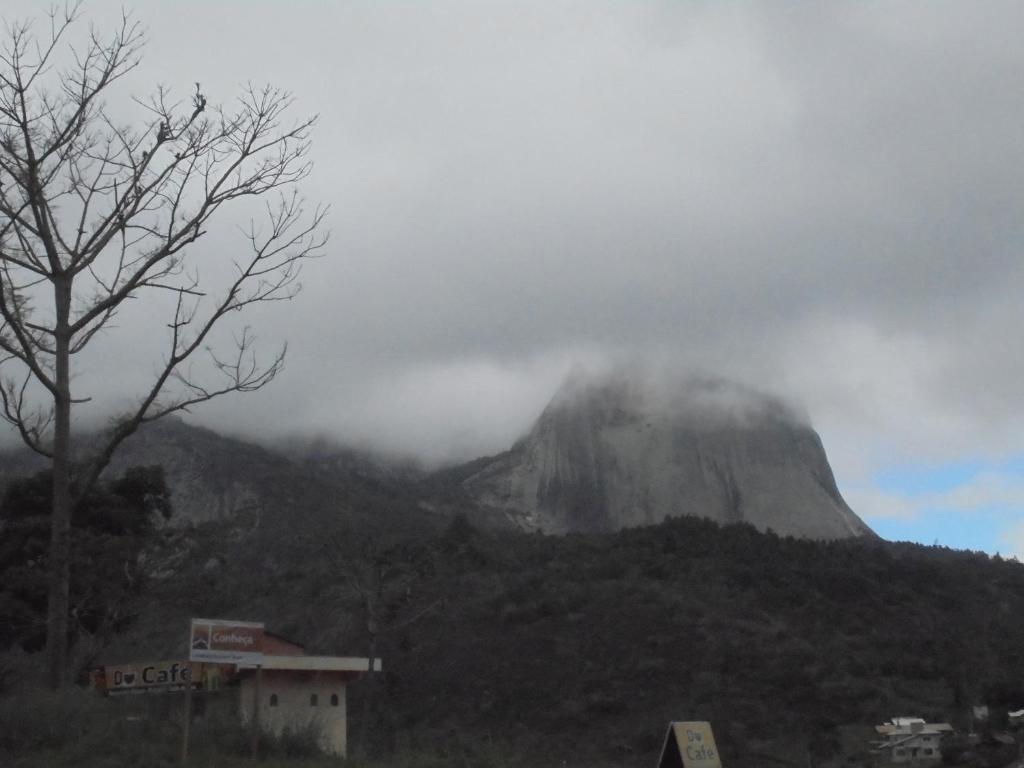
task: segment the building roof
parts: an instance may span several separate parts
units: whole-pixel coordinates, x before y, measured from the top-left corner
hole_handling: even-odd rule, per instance
[[[994,742],[1005,745],[1013,745],[1017,743],[1013,736],[1008,733],[1002,732],[992,732],[989,738]]]
[[[918,735],[922,734],[931,735],[949,732],[953,732],[953,727],[947,723],[926,723],[922,720],[906,725],[896,725],[892,723],[886,723],[875,727],[876,732],[882,735],[889,736],[901,736]]]
[[[370,672],[369,659],[365,657],[302,656],[288,655],[265,655],[261,667],[266,670],[356,672]],[[380,672],[382,668],[381,658],[374,658],[374,672]],[[239,664],[239,670],[248,670],[255,669],[257,665],[253,664]]]
[[[913,740],[919,735],[917,733],[912,735],[907,735],[895,741],[879,742],[875,744],[875,748],[880,751],[882,750],[889,749],[904,745]]]
[[[264,630],[263,643],[264,651],[269,651],[277,655],[305,655],[305,645],[276,633]]]

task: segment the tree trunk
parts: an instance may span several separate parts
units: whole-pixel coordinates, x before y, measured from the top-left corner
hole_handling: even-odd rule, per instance
[[[56,690],[67,682],[68,633],[71,550],[71,522],[73,507],[71,480],[71,444],[70,339],[68,331],[71,297],[70,283],[65,278],[55,284],[57,314],[55,348],[54,436],[52,466],[52,494],[51,541],[48,566],[48,594],[46,655],[48,682],[51,689]]]

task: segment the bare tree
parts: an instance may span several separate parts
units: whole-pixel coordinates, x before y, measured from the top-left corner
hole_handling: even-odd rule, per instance
[[[225,317],[256,304],[293,298],[302,262],[323,252],[325,207],[307,211],[294,186],[309,174],[309,134],[317,118],[289,119],[292,96],[278,89],[247,87],[230,108],[211,105],[198,82],[185,101],[175,101],[164,86],[129,105],[144,118],[135,125],[121,123],[105,104],[106,96],[138,63],[146,35],[127,13],[109,37],[92,28],[76,45],[70,40],[80,16],[79,2],[51,12],[45,31],[36,32],[31,22],[7,23],[0,53],[0,403],[3,415],[28,446],[51,462],[53,478],[52,528],[48,569],[47,665],[50,685],[55,688],[66,682],[71,512],[99,476],[120,444],[144,423],[232,392],[249,392],[267,385],[283,367],[285,349],[261,363],[249,327],[238,328],[230,349],[215,349],[211,332]],[[151,381],[88,454],[73,451],[72,410],[88,398],[72,387],[80,356],[132,298],[169,295],[166,337]],[[266,221],[250,221],[237,252],[221,257],[231,275],[211,290],[207,274],[201,282],[195,252],[211,218],[233,201],[263,197]]]

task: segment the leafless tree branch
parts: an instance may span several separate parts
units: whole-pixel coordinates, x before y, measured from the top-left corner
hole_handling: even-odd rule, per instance
[[[213,343],[213,330],[238,312],[260,303],[288,300],[297,295],[302,264],[324,252],[326,207],[308,209],[295,187],[310,174],[310,136],[318,117],[291,118],[295,100],[286,90],[248,85],[232,104],[214,104],[197,81],[180,97],[161,85],[147,98],[134,100],[146,110],[142,123],[124,124],[105,105],[114,86],[138,66],[146,35],[138,22],[126,11],[109,35],[92,28],[77,35],[82,5],[73,1],[50,12],[46,30],[27,22],[9,23],[0,46],[0,412],[30,448],[52,459],[54,479],[51,600],[61,602],[59,569],[66,570],[70,513],[97,479],[119,445],[142,424],[230,393],[256,391],[271,382],[283,367],[286,347],[264,360],[256,353],[256,337],[246,325],[224,349]],[[71,410],[86,399],[73,391],[73,362],[86,359],[89,347],[130,301],[150,295],[174,295],[162,359],[145,391],[111,426],[93,454],[72,474]],[[194,253],[214,219],[244,200],[265,197],[262,223],[251,221],[229,263],[235,270],[221,288],[204,280]],[[63,606],[51,607],[52,622],[67,614],[66,585]]]

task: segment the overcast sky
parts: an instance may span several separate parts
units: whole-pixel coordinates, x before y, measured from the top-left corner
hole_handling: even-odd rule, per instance
[[[854,510],[885,536],[1024,554],[1024,355],[1019,330],[1024,327],[1024,45],[1024,5],[1018,2],[695,3],[685,2],[291,2],[156,0],[127,5],[150,32],[143,65],[108,98],[113,107],[164,82],[186,97],[198,80],[211,101],[230,101],[246,81],[274,83],[295,92],[295,114],[320,113],[306,196],[331,205],[329,254],[306,269],[302,296],[251,319],[267,347],[289,340],[288,368],[268,390],[206,407],[196,420],[226,431],[271,437],[304,430],[443,462],[501,450],[527,429],[572,366],[636,356],[740,380],[801,403],[822,436],[841,487]],[[99,397],[93,377],[115,370],[124,393],[151,368],[131,362],[158,327],[125,317],[80,374],[80,387]],[[215,259],[240,244],[230,217],[200,245]],[[121,3],[92,0],[85,13],[102,29],[116,19]],[[5,0],[7,18],[36,14],[38,3]]]

